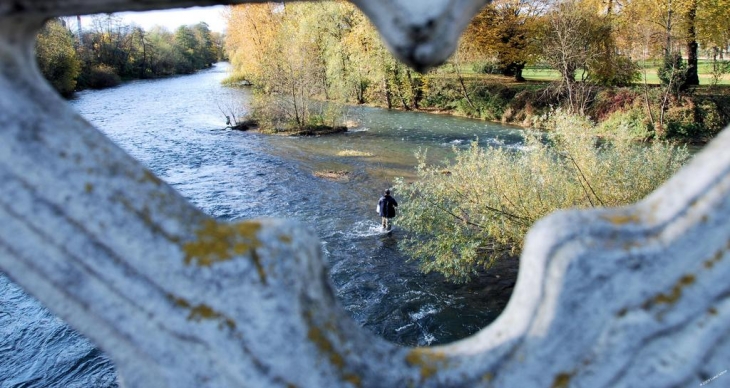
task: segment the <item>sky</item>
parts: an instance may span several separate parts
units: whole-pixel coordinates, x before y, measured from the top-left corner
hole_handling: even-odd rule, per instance
[[[222,15],[221,15],[226,6],[211,6],[207,7],[180,8],[162,11],[136,12],[125,12],[117,14],[127,22],[136,24],[147,30],[156,25],[161,25],[171,31],[175,31],[180,25],[192,25],[203,21],[207,23],[212,31],[225,32],[226,22]],[[91,16],[84,16],[82,19],[82,26],[89,26],[91,23]]]

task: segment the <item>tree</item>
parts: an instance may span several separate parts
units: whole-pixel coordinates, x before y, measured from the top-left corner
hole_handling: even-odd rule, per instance
[[[466,58],[487,58],[493,55],[496,56],[500,72],[504,75],[513,76],[516,81],[524,81],[522,74],[525,65],[533,61],[537,51],[534,36],[534,23],[535,17],[541,10],[540,3],[521,0],[499,0],[488,5],[475,17],[467,28],[462,38]]]
[[[228,8],[227,18],[228,32],[225,43],[227,51],[235,72],[237,76],[245,79],[255,84],[260,84],[259,80],[263,77],[266,68],[272,60],[268,55],[274,42],[281,23],[281,16],[278,5],[270,3],[262,4],[246,4]]]
[[[189,74],[195,71],[198,60],[196,53],[198,49],[198,43],[194,34],[194,31],[188,26],[180,26],[175,32],[174,39],[174,43],[178,57],[176,69],[176,73]]]
[[[698,22],[696,27],[697,33],[697,38],[700,44],[706,48],[711,48],[715,54],[719,54],[724,49],[730,46],[730,25],[728,22],[728,9],[730,9],[730,0],[697,0],[698,4],[696,17]]]
[[[46,23],[37,36],[36,45],[36,56],[38,65],[41,72],[44,76],[61,95],[68,96],[74,91],[81,68],[81,64],[74,49],[74,36],[66,27],[60,19],[51,19]]]
[[[545,16],[542,28],[540,41],[542,49],[542,59],[552,68],[558,71],[561,76],[559,91],[564,91],[567,97],[571,112],[583,114],[590,98],[592,88],[586,82],[589,74],[587,70],[590,63],[596,60],[600,54],[599,49],[600,31],[604,26],[599,21],[594,13],[584,7],[576,0],[570,0],[560,4]],[[576,82],[576,73],[580,69],[581,83]]]
[[[171,75],[176,73],[177,61],[176,49],[173,44],[174,38],[173,33],[162,27],[154,27],[146,34],[145,39],[149,42],[148,53],[148,58],[150,72],[151,76],[158,77]]]
[[[697,23],[698,0],[689,0],[685,14],[686,33],[687,55],[688,56],[685,80],[684,79],[683,89],[692,86],[699,85],[698,68],[698,47],[696,27]]]

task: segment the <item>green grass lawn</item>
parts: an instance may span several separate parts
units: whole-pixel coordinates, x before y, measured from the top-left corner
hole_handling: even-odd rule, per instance
[[[642,72],[642,79],[638,82],[643,83],[645,77],[647,84],[660,84],[660,81],[657,75],[657,68],[650,68],[646,69],[646,73]],[[708,73],[703,73],[701,66],[699,75],[700,85],[711,85],[713,80],[712,74]],[[730,74],[724,74],[718,81],[717,85],[730,85]]]
[[[559,72],[542,66],[535,66],[533,67],[528,67],[523,70],[523,75],[527,80],[544,81],[551,81],[558,80],[560,76]],[[659,61],[646,62],[646,65],[642,71],[642,78],[638,83],[643,83],[645,77],[648,84],[661,84],[657,74],[658,67],[660,63]],[[712,85],[712,62],[708,60],[700,60],[698,64],[698,69],[700,81],[700,85]],[[717,84],[721,85],[730,85],[730,71],[722,76]],[[576,79],[581,78],[576,73]]]
[[[528,80],[551,81],[557,80],[560,78],[560,74],[558,71],[546,68],[538,68],[528,67],[523,70],[523,77]]]

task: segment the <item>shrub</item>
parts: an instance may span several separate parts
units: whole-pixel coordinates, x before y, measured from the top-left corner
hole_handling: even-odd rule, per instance
[[[496,61],[487,61],[483,62],[477,62],[472,65],[472,70],[477,73],[488,74],[502,74],[502,70],[499,63]]]
[[[700,116],[702,120],[703,128],[702,136],[708,140],[718,134],[723,129],[727,123],[726,119],[722,117],[722,115],[717,103],[709,99],[700,102],[698,107],[700,111]]]
[[[598,124],[596,129],[597,133],[609,136],[613,134],[616,128],[621,128],[621,131],[625,133],[634,140],[642,141],[651,138],[652,134],[652,128],[647,118],[643,107],[634,105],[627,110],[618,110],[607,116],[605,120]]]
[[[680,53],[675,52],[665,57],[661,67],[658,69],[657,74],[663,85],[666,85],[675,94],[679,92],[681,88],[685,83],[686,77],[686,65],[684,62]]]
[[[112,67],[104,64],[91,67],[87,80],[87,87],[94,89],[101,89],[116,86],[122,83],[121,79]]]
[[[495,121],[501,120],[502,115],[508,102],[508,100],[502,96],[507,94],[503,90],[498,88],[494,90],[486,87],[472,87],[470,91],[470,99],[462,98],[456,101],[455,106],[455,110],[459,113],[466,116]]]
[[[481,148],[474,143],[467,151],[456,151],[456,160],[443,166],[426,166],[423,153],[418,155],[417,180],[410,184],[399,178],[395,186],[402,198],[399,225],[412,232],[411,236],[401,241],[401,248],[419,262],[422,272],[441,272],[449,281],[466,282],[482,268],[488,268],[499,258],[520,253],[525,234],[535,221],[558,209],[573,207],[619,206],[637,201],[655,189],[678,169],[688,157],[687,149],[656,141],[647,147],[631,142],[624,128],[616,128],[617,136],[597,143],[593,122],[583,117],[570,116],[557,110],[545,123],[551,130],[546,136],[535,132],[525,132],[525,147],[519,150],[493,147]]]
[[[624,88],[604,88],[596,94],[595,100],[591,107],[590,112],[591,117],[598,121],[605,120],[617,111],[623,111],[631,108],[637,100],[641,100],[642,96],[638,89]]]
[[[51,19],[46,23],[37,36],[36,43],[36,57],[39,69],[43,75],[56,90],[63,96],[69,96],[74,92],[81,69],[81,63],[74,49],[74,42],[73,37],[60,20],[56,19]]]
[[[627,57],[620,55],[614,55],[607,60],[603,58],[603,60],[592,63],[591,70],[591,76],[597,84],[607,86],[627,86],[641,79],[641,75],[639,65]]]

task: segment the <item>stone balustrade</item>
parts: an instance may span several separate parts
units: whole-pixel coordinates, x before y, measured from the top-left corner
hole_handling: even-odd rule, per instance
[[[442,347],[400,348],[358,327],[334,299],[317,239],[297,223],[281,220],[252,220],[236,224],[221,223],[202,213],[81,118],[46,84],[36,67],[33,52],[34,37],[46,17],[128,10],[143,10],[237,2],[206,0],[1,0],[0,13],[0,269],[59,316],[95,342],[113,359],[124,387],[490,387],[646,387],[697,386],[730,367],[730,181],[730,133],[726,130],[670,181],[640,203],[626,208],[558,212],[538,222],[528,234],[515,291],[506,309],[495,322],[472,337]],[[421,70],[444,61],[453,50],[459,34],[483,0],[359,0],[355,2],[373,21],[400,59]],[[721,375],[712,384],[727,385]]]

